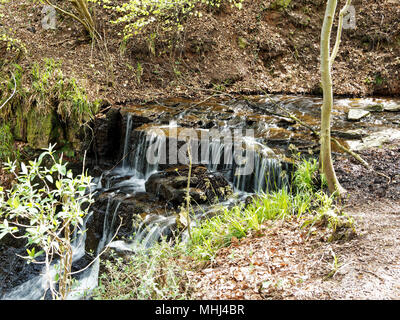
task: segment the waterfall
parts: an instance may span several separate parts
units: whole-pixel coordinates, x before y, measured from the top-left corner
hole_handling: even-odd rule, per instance
[[[138,141],[135,147],[128,151],[127,155],[124,160],[123,170],[127,170],[133,173],[133,175],[139,178],[147,180],[150,175],[157,172],[160,162],[165,156],[162,151],[165,150],[165,145],[166,137],[152,133],[150,134],[145,131],[141,131],[137,133],[138,135]],[[125,141],[125,146],[129,143]],[[127,135],[128,140],[130,136]]]
[[[210,172],[221,172],[227,180],[231,182],[235,190],[239,192],[244,192],[259,193],[265,191],[272,191],[282,188],[286,183],[287,178],[283,172],[281,163],[276,157],[272,150],[251,137],[245,136],[242,141],[245,145],[239,158],[242,158],[243,165],[239,164],[235,161],[238,156],[235,152],[234,143],[231,141],[226,142],[219,138],[224,138],[224,131],[228,128],[222,128],[218,139],[214,139],[198,140],[198,149],[192,152],[196,154],[200,154],[200,158],[197,163],[205,164]],[[155,130],[148,130],[136,131],[137,138],[135,146],[130,147],[129,142],[131,139],[131,131],[132,127],[130,114],[128,114],[124,145],[124,152],[125,158],[122,166],[122,170],[131,172],[136,179],[141,179],[145,182],[149,176],[158,171],[160,163],[164,164],[168,163],[167,147],[167,143],[176,138],[172,138],[166,135],[160,128],[176,128],[176,122],[172,120],[168,126],[155,127]],[[172,144],[169,151],[171,153]]]
[[[126,170],[128,165],[128,157],[130,148],[129,147],[129,142],[131,134],[132,126],[132,115],[128,113],[127,118],[126,129],[125,136],[123,154],[123,162],[122,166],[123,170]]]
[[[171,152],[167,147],[167,143],[171,138],[153,131],[132,131],[132,115],[128,114],[126,120],[126,129],[123,146],[123,160],[121,166],[111,171],[103,171],[101,176],[93,180],[92,191],[105,192],[109,194],[105,211],[101,237],[95,253],[97,257],[107,245],[111,247],[121,247],[134,252],[138,245],[148,248],[158,241],[162,236],[170,235],[176,222],[176,216],[148,215],[136,232],[136,236],[131,244],[123,244],[119,241],[109,243],[114,235],[118,211],[124,199],[118,195],[125,194],[128,198],[136,193],[145,191],[145,182],[151,175],[159,170],[161,164],[168,164],[168,157]],[[232,143],[218,140],[198,140],[198,148],[194,153],[201,155],[197,162],[205,165],[210,172],[223,174],[235,189],[242,195],[248,192],[255,193],[274,190],[283,187],[286,183],[281,164],[274,154],[272,150],[252,138],[244,137],[246,147],[241,150],[240,154],[236,154]],[[55,269],[53,265],[51,270],[33,278],[12,290],[9,294],[5,295],[3,299],[41,299],[48,288],[48,279],[55,276]],[[78,283],[67,299],[80,299],[98,285],[98,277],[100,266],[100,258],[96,258],[91,265],[77,276]],[[85,255],[85,245],[86,233],[76,236],[77,240],[74,242],[73,261],[77,261]],[[166,128],[176,128],[176,122],[171,122]],[[85,219],[83,229],[86,225],[88,215]],[[253,170],[243,172],[248,167]],[[136,141],[133,146],[130,141]],[[183,238],[188,237],[184,233]],[[240,162],[236,161],[239,156]]]
[[[218,140],[210,141],[206,155],[202,155],[201,163],[207,163],[208,170],[212,172],[221,172],[231,182],[237,191],[242,192],[261,193],[259,192],[277,190],[283,187],[287,181],[287,177],[283,172],[281,163],[272,152],[272,150],[253,139],[245,137],[244,140],[246,147],[242,149],[240,156],[245,164],[244,167],[235,162],[235,151],[231,143],[225,143]],[[250,170],[242,170],[246,168]]]
[[[100,260],[99,256],[105,247],[107,243],[111,241],[111,240],[114,235],[114,228],[115,222],[119,207],[123,201],[113,199],[114,194],[109,194],[106,210],[104,217],[103,225],[102,236],[97,247],[95,261],[90,267],[85,270],[77,277],[78,281],[78,285],[73,288],[68,296],[68,300],[74,300],[83,298],[85,295],[90,294],[91,291],[98,286],[98,278],[100,266]]]

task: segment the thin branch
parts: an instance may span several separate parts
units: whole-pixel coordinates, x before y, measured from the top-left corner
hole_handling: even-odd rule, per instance
[[[0,110],[12,99],[16,92],[17,85],[16,80],[14,74],[10,71],[11,74],[13,78],[14,82],[14,89],[12,95],[0,106]]]
[[[349,8],[352,0],[347,0],[346,4],[342,9],[340,12],[339,17],[338,29],[337,31],[336,42],[333,50],[329,60],[330,60],[330,65],[332,66],[334,61],[336,58],[339,48],[341,42],[341,38],[343,26],[343,22],[344,16],[348,11]]]

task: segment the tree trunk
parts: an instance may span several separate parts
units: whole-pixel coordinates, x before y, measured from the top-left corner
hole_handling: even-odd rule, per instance
[[[321,171],[325,176],[327,180],[329,191],[332,193],[336,193],[340,196],[344,194],[346,191],[340,184],[337,178],[333,165],[331,154],[331,113],[333,105],[333,86],[331,72],[332,65],[336,56],[340,42],[340,39],[344,13],[347,11],[351,1],[348,0],[345,7],[341,11],[339,20],[338,31],[335,47],[331,57],[330,50],[330,41],[334,17],[337,5],[337,0],[328,0],[321,35],[321,77],[323,93],[323,104],[321,112],[321,127],[320,142],[321,146],[320,153],[320,167]]]

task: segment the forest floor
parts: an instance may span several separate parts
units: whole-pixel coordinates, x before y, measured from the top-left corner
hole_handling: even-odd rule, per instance
[[[314,228],[312,233],[308,236],[309,228],[301,228],[303,221],[296,218],[269,223],[264,226],[263,235],[252,235],[218,252],[216,258],[207,268],[190,274],[190,278],[196,285],[195,297],[199,299],[400,299],[400,144],[395,144],[386,149],[371,149],[360,153],[374,170],[368,170],[349,159],[337,159],[336,164],[339,179],[350,195],[344,203],[344,212],[354,219],[356,233],[346,240],[326,241],[323,228]],[[384,173],[387,177],[376,174],[376,172]]]

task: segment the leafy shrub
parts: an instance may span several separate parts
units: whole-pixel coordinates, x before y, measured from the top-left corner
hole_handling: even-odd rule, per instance
[[[44,261],[48,274],[51,274],[50,269],[51,264],[55,257],[59,258],[55,278],[49,281],[50,289],[53,298],[66,298],[72,283],[71,273],[72,261],[72,244],[74,232],[81,231],[84,216],[88,214],[89,206],[92,202],[91,194],[86,194],[86,190],[90,184],[91,178],[84,173],[74,178],[71,171],[67,169],[61,158],[57,161],[51,145],[48,150],[40,155],[38,159],[31,161],[26,165],[22,162],[18,174],[16,163],[7,162],[6,168],[15,175],[16,181],[11,190],[4,191],[0,186],[0,239],[7,234],[11,234],[27,240],[27,250],[28,256],[25,257],[28,262],[36,262],[38,257],[44,255]],[[46,159],[51,163],[50,170],[42,165]],[[57,282],[58,290],[54,287]]]
[[[199,5],[204,4],[210,8],[219,7],[225,2],[240,9],[242,6],[242,0],[131,0],[121,5],[115,5],[109,0],[91,0],[117,12],[122,15],[113,23],[121,23],[125,25],[124,32],[126,40],[136,34],[145,27],[154,24],[160,24],[164,30],[178,29],[182,29],[183,23],[188,16],[193,15],[201,15],[200,11],[196,10]]]

